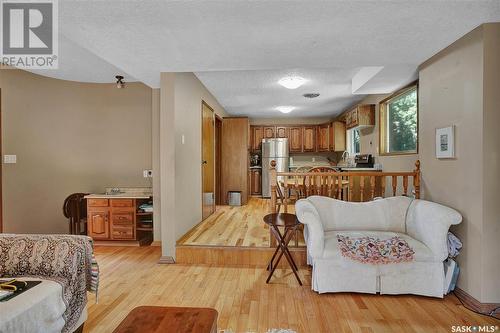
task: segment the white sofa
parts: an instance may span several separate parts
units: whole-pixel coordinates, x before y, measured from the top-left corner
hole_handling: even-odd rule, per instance
[[[423,200],[414,200],[407,197],[392,197],[364,203],[347,202],[320,196],[311,196],[296,203],[296,214],[300,222],[305,225],[304,231],[307,248],[308,264],[313,265],[312,280],[312,289],[320,293],[331,292],[353,292],[391,294],[414,294],[437,297],[443,297],[444,273],[443,261],[448,257],[447,242],[447,233],[450,226],[461,223],[462,217],[457,211],[439,204]],[[361,263],[342,256],[339,250],[337,238],[338,234],[354,237],[372,236],[383,240],[397,235],[405,240],[414,251],[414,260],[410,262],[383,264],[378,265]]]

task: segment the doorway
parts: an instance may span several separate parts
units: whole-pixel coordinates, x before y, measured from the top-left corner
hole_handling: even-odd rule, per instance
[[[216,192],[215,183],[216,172],[215,161],[215,112],[206,102],[202,101],[202,221],[215,212],[216,205],[215,198],[215,190]]]
[[[222,129],[222,118],[215,114],[215,201],[216,205],[223,205],[222,195],[221,178],[222,180],[221,167],[221,151]]]

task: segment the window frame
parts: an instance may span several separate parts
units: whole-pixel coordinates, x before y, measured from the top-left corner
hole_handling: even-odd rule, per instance
[[[347,151],[349,152],[349,156],[356,156],[360,154],[361,154],[361,134],[357,128],[351,128],[346,131],[347,141]],[[354,131],[358,131],[358,135],[360,140],[359,145],[359,152],[355,152],[354,149]]]
[[[418,81],[415,81],[390,95],[390,96],[379,102],[379,156],[390,156],[413,155],[417,155],[419,151],[419,86]],[[417,125],[416,130],[417,134],[416,141],[416,149],[414,150],[403,151],[393,152],[388,152],[387,142],[386,137],[387,133],[387,105],[393,100],[413,89],[416,89],[417,97],[417,112],[416,117]]]

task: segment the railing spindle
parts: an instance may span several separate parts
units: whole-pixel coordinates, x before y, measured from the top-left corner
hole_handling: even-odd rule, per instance
[[[340,201],[342,198],[342,175],[339,174],[338,177],[338,182],[337,187],[338,195],[337,197]]]
[[[364,176],[360,176],[360,201],[363,202],[364,200],[364,191],[365,183],[364,178],[365,178]]]
[[[407,196],[408,192],[408,176],[403,176],[403,190],[404,196]]]
[[[349,176],[348,179],[349,183],[348,194],[348,201],[352,201],[353,194],[354,192],[354,177]]]
[[[387,177],[383,176],[381,178],[381,195],[380,195],[383,199],[385,196],[385,192],[386,182],[386,178]]]
[[[391,181],[393,192],[393,196],[396,196],[397,186],[397,176],[392,176],[392,183]]]
[[[375,176],[371,176],[370,179],[370,194],[371,200],[373,200],[375,196]]]
[[[288,200],[289,194],[288,181],[288,177],[284,177],[283,184],[284,182],[283,191],[283,197],[284,195],[283,201],[284,209],[284,213],[288,213]]]

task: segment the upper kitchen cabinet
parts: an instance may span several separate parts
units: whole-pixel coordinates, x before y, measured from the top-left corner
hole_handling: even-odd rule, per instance
[[[303,128],[300,126],[297,126],[293,127],[289,127],[288,129],[289,147],[289,151],[292,152],[302,152],[303,142]]]
[[[287,127],[281,126],[277,126],[276,129],[276,138],[288,138],[289,136],[289,128]]]
[[[354,108],[346,113],[345,117],[347,129],[358,127],[360,128],[374,126],[375,124],[375,104],[367,104],[365,105],[358,105]]]
[[[303,151],[306,152],[315,152],[316,150],[316,132],[317,126],[304,126],[303,129]]]
[[[261,126],[250,126],[251,134],[251,150],[254,152],[260,152],[261,150],[262,139],[264,138],[264,128]]]
[[[331,151],[342,152],[346,150],[346,123],[339,121],[335,121],[330,124],[329,131],[329,150]]]
[[[273,126],[264,126],[263,129],[263,135],[265,139],[274,138],[275,138],[275,127]]]
[[[330,133],[329,132],[330,127],[329,124],[322,124],[324,125],[319,125],[317,128],[317,151],[320,152],[325,151],[329,151],[329,137]]]

